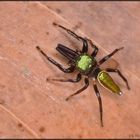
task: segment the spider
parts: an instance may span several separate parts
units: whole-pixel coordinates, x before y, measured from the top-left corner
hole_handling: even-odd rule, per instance
[[[123,49],[123,47],[115,49],[115,50],[101,59],[97,62],[96,60],[96,56],[98,52],[98,47],[95,45],[93,43],[90,39],[86,38],[87,37],[84,38],[78,35],[69,29],[66,28],[56,23],[53,24],[62,29],[63,29],[70,35],[76,39],[82,42],[83,44],[82,50],[77,50],[75,51],[61,44],[58,44],[56,48],[57,51],[68,59],[70,66],[71,67],[65,68],[60,64],[50,57],[45,53],[43,51],[39,46],[36,46],[36,48],[47,60],[53,64],[63,72],[66,73],[71,73],[75,71],[76,69],[78,72],[77,77],[74,79],[46,79],[48,80],[62,82],[69,82],[76,83],[80,81],[83,75],[85,76],[84,81],[85,85],[80,89],[66,98],[66,102],[67,101],[74,96],[81,93],[83,91],[89,86],[89,78],[93,79],[93,85],[99,104],[100,120],[102,128],[103,126],[103,113],[102,100],[98,89],[96,83],[98,80],[99,84],[113,93],[117,93],[115,94],[120,95],[122,94],[120,87],[117,85],[109,74],[109,72],[114,72],[118,74],[126,84],[126,85],[129,91],[130,88],[127,80],[120,71],[119,69],[105,68],[107,69],[103,70],[100,68],[100,64],[101,65],[109,59],[115,54],[119,51]],[[90,44],[94,50],[93,51],[90,55],[88,52],[88,45]]]

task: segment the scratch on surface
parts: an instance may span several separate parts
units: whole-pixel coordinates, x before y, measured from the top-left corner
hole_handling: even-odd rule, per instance
[[[33,83],[31,79],[29,79],[29,78],[31,74],[31,73],[26,66],[26,69],[24,69],[25,71],[23,72],[23,67],[24,66],[20,66],[17,64],[12,60],[7,58],[8,57],[2,57],[4,56],[0,55],[0,59],[5,61],[9,61],[7,62],[10,63],[12,66],[17,67],[15,68],[19,70],[17,71],[22,71],[23,73],[22,73],[22,77],[25,79],[40,90],[43,94],[44,95],[45,95],[55,102],[56,103],[58,104],[60,102],[58,101],[53,97],[50,95],[46,94],[46,92],[36,84],[34,82]],[[32,78],[38,80],[36,81],[40,81],[40,79],[36,77],[36,76],[32,74]],[[29,77],[24,76],[26,75]]]
[[[21,120],[14,114],[5,107],[2,105],[0,105],[1,108],[5,111],[16,120],[22,124],[27,130],[28,131],[34,136],[37,138],[41,138],[36,134],[38,133],[36,133],[26,124]]]
[[[44,90],[42,90],[43,89],[38,86],[36,85],[38,84],[33,85],[38,88],[41,92],[42,91],[43,95],[44,94],[51,99],[56,103],[58,104],[59,102],[53,97],[47,94],[46,93]],[[34,75],[32,75],[33,78],[39,81],[41,80]],[[29,81],[29,82],[33,84],[33,82],[29,79],[24,76],[25,79]]]
[[[7,60],[7,58],[2,56],[0,56],[0,60]]]

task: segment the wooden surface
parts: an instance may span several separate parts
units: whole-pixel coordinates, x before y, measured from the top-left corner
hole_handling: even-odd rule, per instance
[[[140,18],[140,2],[0,2],[0,9],[0,80],[0,138],[140,138],[140,88],[139,84],[140,82],[140,64],[139,66],[140,58],[140,38]],[[102,97],[104,113],[104,125],[103,129],[100,125],[98,102],[92,86],[92,81],[90,81],[90,87],[81,94],[76,96],[68,102],[64,101],[66,97],[73,93],[83,85],[82,81],[76,84],[46,82],[46,77],[68,78],[76,76],[76,73],[70,74],[64,74],[54,66],[44,60],[34,47],[38,45],[50,56],[54,58],[65,66],[67,62],[64,59],[55,49],[58,43],[62,43],[71,48],[81,48],[81,44],[67,34],[62,30],[53,26],[52,22],[56,22],[73,30],[83,36],[89,37],[100,49],[97,59],[101,58],[111,52],[116,48],[124,46],[126,48],[113,56],[114,61],[119,64],[120,69],[127,78],[131,87],[131,91],[128,91],[123,81],[115,74],[111,74],[121,88],[124,94],[121,97],[110,93],[99,85],[99,90]]]

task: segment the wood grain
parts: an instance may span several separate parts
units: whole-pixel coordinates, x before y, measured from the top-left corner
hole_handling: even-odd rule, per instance
[[[140,3],[138,2],[84,2],[74,2],[66,3],[68,2],[63,2],[57,3],[49,2],[47,3],[42,3],[44,4],[52,10],[56,12],[74,26],[76,26],[80,25],[78,28],[80,29],[98,43],[102,47],[107,51],[111,51],[115,48],[121,47],[124,46],[125,48],[122,53],[119,57],[115,56],[113,57],[118,58],[118,59],[125,68],[132,72],[137,76],[140,78],[140,70],[139,72],[140,66],[136,63],[140,61],[139,53],[140,55],[139,43],[140,45],[140,40],[139,38],[140,34],[139,21],[140,23],[139,16],[139,12]],[[57,12],[59,8],[61,12]],[[127,64],[131,62],[131,63],[132,64],[128,65]],[[69,18],[72,16],[73,14],[73,18]]]
[[[139,48],[140,43],[139,38],[139,3],[106,2],[100,3],[102,2],[0,2],[0,66],[1,64],[0,73],[0,104],[0,117],[2,121],[0,123],[0,138],[135,138],[140,138],[140,109],[139,111],[140,103],[139,101],[140,97],[139,93],[140,89],[139,83],[140,81]],[[72,38],[63,31],[53,26],[53,22],[59,23],[69,28],[74,30],[81,35],[90,37],[98,46],[100,50],[97,59],[102,57],[113,50],[118,47],[125,46],[125,49],[117,54],[113,57],[119,65],[119,67],[128,79],[131,86],[131,90],[127,91],[125,84],[116,74],[112,74],[113,77],[117,82],[121,88],[124,94],[120,97],[110,93],[100,86],[99,89],[102,96],[104,112],[104,128],[101,129],[99,115],[98,102],[92,86],[92,81],[91,79],[90,87],[80,95],[76,96],[68,102],[64,101],[66,97],[73,93],[83,85],[83,81],[77,84],[45,82],[47,77],[61,77],[66,78],[75,77],[77,73],[69,74],[65,74],[60,71],[54,66],[49,63],[38,53],[35,47],[39,45],[47,54],[66,66],[67,62],[55,49],[58,43],[62,43],[74,49],[77,48],[81,49],[81,44]],[[14,130],[10,131],[11,126]]]

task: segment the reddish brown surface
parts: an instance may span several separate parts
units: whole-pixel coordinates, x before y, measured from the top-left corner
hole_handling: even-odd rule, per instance
[[[140,82],[140,67],[139,63],[140,59],[139,54],[140,38],[139,40],[140,32],[139,23],[140,3],[136,2],[74,2],[41,2],[0,2],[0,9],[0,80],[0,138],[86,138],[127,138],[140,137],[140,108],[140,96],[139,92],[140,88],[139,84]],[[62,77],[66,78],[76,76],[76,73],[70,74],[65,74],[43,59],[34,46],[39,45],[45,52],[65,65],[64,58],[59,55],[56,51],[55,48],[58,43],[62,43],[73,48],[80,48],[81,43],[75,45],[76,41],[61,30],[52,25],[53,22],[57,22],[69,28],[76,30],[81,35],[90,37],[98,46],[100,50],[99,54],[97,58],[101,57],[114,50],[115,48],[125,46],[125,49],[117,54],[113,58],[120,63],[119,69],[120,68],[128,79],[131,86],[131,91],[128,91],[123,81],[116,75],[112,74],[115,79],[120,86],[124,94],[120,97],[110,93],[100,86],[99,89],[102,96],[104,112],[104,128],[100,127],[99,113],[98,106],[98,102],[92,86],[92,80],[89,88],[80,95],[76,96],[68,102],[65,101],[65,98],[77,90],[83,85],[82,80],[79,84],[57,83],[46,83],[46,77]]]

